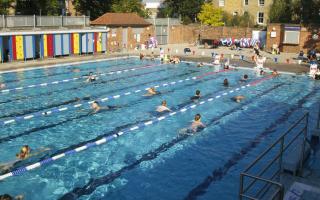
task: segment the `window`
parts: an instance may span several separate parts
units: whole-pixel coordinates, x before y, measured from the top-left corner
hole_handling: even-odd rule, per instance
[[[264,6],[265,1],[263,0],[258,0],[259,6]]]
[[[299,44],[300,36],[300,31],[290,31],[286,30],[284,36],[284,43],[287,44]]]
[[[225,0],[219,0],[219,7],[224,7],[225,3]]]
[[[250,0],[244,0],[244,5],[247,6],[248,5],[248,1]]]
[[[258,16],[257,23],[259,24],[263,24],[264,22],[264,13],[262,12],[258,12]]]

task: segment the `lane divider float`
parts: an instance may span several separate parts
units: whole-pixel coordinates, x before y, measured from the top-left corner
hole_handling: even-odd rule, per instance
[[[83,79],[83,77],[77,77],[68,79],[54,81],[50,82],[47,82],[25,86],[0,90],[1,93],[7,93],[17,91],[19,91],[32,88],[41,87],[45,87],[53,85],[61,84],[62,83],[66,83],[78,80]],[[135,67],[121,70],[117,70],[98,74],[100,76],[106,76],[115,74],[119,74],[128,72],[133,71],[140,70],[148,68],[151,68],[164,65],[166,64],[155,64],[153,65],[148,65],[139,67]]]
[[[40,161],[17,169],[13,171],[7,173],[0,176],[0,181],[13,176],[17,176],[22,174],[28,171],[30,171],[43,166],[54,162],[66,156],[75,154],[93,147],[101,145],[111,141],[116,138],[120,137],[122,135],[127,134],[135,130],[137,130],[159,123],[159,122],[181,113],[183,113],[204,104],[209,103],[222,96],[218,94],[207,98],[197,103],[192,103],[189,105],[177,110],[161,116],[152,120],[134,125],[131,127],[123,129],[116,133],[108,136],[103,137],[94,141],[91,141],[83,145],[51,157],[45,159]],[[239,91],[256,85],[264,81],[271,79],[274,76],[269,76],[264,78],[263,78],[243,86],[232,89],[227,92],[223,92],[229,94],[233,94],[229,91],[235,90]]]
[[[65,106],[61,108],[56,108],[43,112],[37,112],[33,114],[30,114],[0,121],[0,125],[5,125],[19,122],[31,119],[35,117],[47,116],[52,114],[61,112],[66,111],[70,109],[83,107],[87,105],[91,105],[94,101],[101,102],[105,102],[112,99],[119,99],[119,98],[135,94],[141,93],[142,91],[146,91],[152,87],[156,88],[172,86],[173,85],[179,84],[184,82],[197,80],[205,77],[206,76],[212,75],[233,70],[231,69],[223,69],[225,70],[221,70],[214,72],[207,73],[201,76],[198,76],[188,77],[184,79],[181,79],[177,81],[172,81],[160,84],[159,84],[145,88],[143,88],[129,92],[126,92],[121,94],[111,95],[113,96],[102,97],[95,100],[91,100],[87,102],[83,103],[80,103],[75,105]]]

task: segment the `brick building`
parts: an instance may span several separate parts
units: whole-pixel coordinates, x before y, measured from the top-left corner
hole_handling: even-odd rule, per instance
[[[267,28],[267,41],[266,46],[267,50],[271,50],[273,46],[279,47],[280,52],[297,53],[302,49],[305,53],[312,48],[316,48],[316,49],[320,50],[320,27],[316,26],[304,27],[298,24],[281,24],[275,23],[273,24],[269,24]]]
[[[265,26],[268,22],[268,18],[270,9],[273,2],[273,0],[212,0],[213,4],[217,7],[219,7],[228,13],[235,15],[241,15],[245,12],[247,12],[253,17],[256,24]]]
[[[147,22],[141,17],[134,13],[106,13],[95,20],[91,22],[91,25],[96,26],[103,28],[109,28],[110,30],[108,34],[108,44],[109,50],[114,50],[122,48],[127,48],[131,49],[135,48],[139,44],[144,44],[149,38],[149,34],[154,35],[154,28],[151,23]]]

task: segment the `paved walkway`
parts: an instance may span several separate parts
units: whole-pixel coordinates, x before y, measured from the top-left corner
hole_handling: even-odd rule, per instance
[[[244,49],[240,51],[233,51],[226,47],[220,47],[216,49],[203,49],[187,44],[175,44],[171,45],[160,46],[167,51],[168,47],[170,50],[169,54],[178,56],[185,60],[199,62],[211,62],[211,54],[212,52],[220,54],[224,54],[224,58],[231,58],[231,54],[235,55],[233,59],[231,59],[231,64],[234,64],[245,67],[254,67],[254,64],[252,60],[253,50],[251,49]],[[19,69],[42,66],[46,66],[65,63],[70,63],[74,62],[94,60],[113,57],[122,56],[135,55],[139,55],[140,51],[138,51],[132,50],[130,51],[125,51],[121,53],[101,54],[90,55],[74,56],[61,57],[44,59],[33,60],[23,61],[17,61],[9,63],[4,63],[0,64],[0,71],[3,71]],[[297,61],[293,59],[296,55],[294,54],[283,53],[279,55],[273,55],[262,51],[262,55],[269,57],[265,66],[272,69],[274,68],[280,71],[285,71],[297,73],[305,73],[309,71],[308,65],[304,64],[297,64]],[[141,51],[143,53],[150,56],[152,51],[153,51],[155,55],[159,55],[159,48],[152,50],[147,50]],[[183,51],[186,47],[190,48],[192,51],[196,51],[194,55],[185,55]],[[237,55],[241,55],[245,56],[245,60],[241,60],[239,56],[235,56]],[[278,63],[273,62],[275,57],[279,58],[278,59]],[[288,65],[287,59],[291,60]]]

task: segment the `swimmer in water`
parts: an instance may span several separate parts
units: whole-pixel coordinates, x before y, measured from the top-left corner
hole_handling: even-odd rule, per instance
[[[21,149],[19,153],[16,154],[16,159],[12,161],[6,163],[0,164],[0,171],[4,171],[8,170],[14,166],[17,163],[21,161],[37,155],[46,151],[52,150],[49,148],[42,147],[36,150],[31,150],[31,149],[28,145],[24,145]]]
[[[0,195],[0,200],[23,200],[24,198],[24,196],[22,195],[20,195],[13,197],[11,195],[7,194],[2,194],[4,195]]]
[[[86,80],[86,82],[93,82],[97,80],[95,79],[97,79],[95,75],[93,75],[93,72],[90,72]]]
[[[262,76],[266,73],[262,70],[260,70],[259,74],[260,72],[260,76]]]
[[[203,67],[204,65],[202,62],[198,64],[197,67]]]
[[[202,129],[206,127],[201,121],[201,116],[200,114],[196,114],[194,118],[194,120],[191,125],[191,130],[194,132],[196,132],[200,129]]]
[[[0,83],[0,89],[4,89],[6,86],[4,83]]]
[[[154,87],[152,87],[148,89],[146,94],[142,95],[145,96],[151,96],[159,94],[160,93],[156,91]]]
[[[170,112],[171,110],[167,107],[167,103],[166,100],[163,100],[160,106],[157,107],[156,111],[160,113],[163,112]]]
[[[228,79],[224,79],[223,85],[226,87],[230,86],[229,85]]]
[[[247,74],[245,74],[240,80],[240,82],[246,82],[248,79],[249,78]]]
[[[201,95],[200,94],[200,90],[196,90],[195,95],[189,99],[193,100],[191,101],[196,101],[200,99]]]
[[[273,69],[272,76],[274,77],[279,76],[279,74],[277,70],[275,69]]]
[[[246,98],[242,95],[239,95],[232,98],[232,100],[233,100],[238,103],[239,103],[244,99]]]
[[[20,153],[16,154],[16,157],[21,160],[28,158],[30,155],[31,150],[29,146],[27,145],[25,145],[21,148]]]

